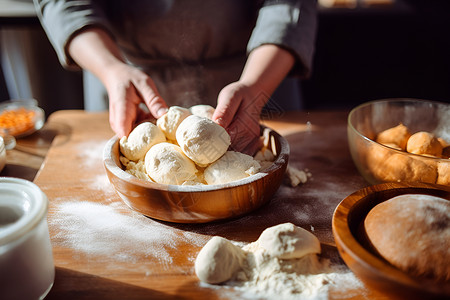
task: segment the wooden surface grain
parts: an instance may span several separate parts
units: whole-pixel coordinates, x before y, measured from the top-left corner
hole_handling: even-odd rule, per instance
[[[48,197],[50,202],[48,220],[56,269],[55,284],[46,299],[238,299],[240,294],[224,286],[211,287],[200,284],[194,273],[195,257],[203,245],[216,234],[242,244],[255,241],[265,228],[286,222],[291,222],[313,232],[322,243],[325,256],[334,263],[346,268],[337,251],[331,230],[331,221],[334,210],[341,200],[355,191],[368,185],[358,173],[352,162],[346,141],[346,124],[347,112],[292,112],[268,117],[264,124],[278,131],[289,141],[291,152],[289,161],[292,166],[302,170],[306,169],[313,175],[306,183],[297,187],[291,187],[283,184],[270,201],[262,207],[240,218],[207,224],[178,224],[153,220],[131,210],[123,203],[107,179],[102,160],[103,147],[113,134],[109,126],[107,113],[90,113],[82,111],[59,111],[50,116],[44,129],[34,138],[48,148],[35,155],[46,157],[38,171],[34,181]],[[383,296],[362,286],[353,289],[347,286],[344,294],[337,291],[331,292],[330,298],[359,299],[385,299]]]

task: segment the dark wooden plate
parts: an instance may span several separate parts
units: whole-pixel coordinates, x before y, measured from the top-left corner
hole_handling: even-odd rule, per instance
[[[332,230],[339,253],[349,268],[367,285],[391,297],[409,299],[450,298],[450,284],[439,284],[433,281],[422,278],[415,278],[391,265],[374,251],[366,237],[363,223],[367,214],[374,206],[395,196],[406,194],[423,194],[435,196],[450,200],[450,187],[441,185],[421,183],[385,183],[361,189],[342,200],[335,210],[332,221]]]

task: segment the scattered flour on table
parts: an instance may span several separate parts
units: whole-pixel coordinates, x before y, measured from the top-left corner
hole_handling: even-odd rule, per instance
[[[114,259],[118,261],[137,262],[142,256],[154,259],[161,263],[169,264],[173,261],[169,250],[176,249],[180,242],[201,246],[207,238],[200,235],[176,229],[150,219],[137,213],[125,214],[121,213],[119,205],[124,205],[116,201],[110,204],[103,204],[84,201],[66,201],[57,205],[54,212],[49,220],[49,226],[55,232],[52,242],[57,244],[95,257],[96,260],[107,259]]]
[[[258,240],[242,247],[226,239],[216,236],[211,239],[198,254],[195,265],[195,273],[202,282],[201,285],[214,288],[218,287],[207,283],[220,284],[221,288],[226,288],[231,293],[239,294],[239,298],[258,299],[308,299],[328,299],[331,290],[334,298],[349,298],[360,292],[363,285],[347,268],[341,265],[333,265],[329,259],[321,258],[317,255],[321,252],[319,240],[311,233],[290,223],[285,223],[265,229]]]
[[[84,142],[77,144],[77,156],[82,159],[82,165],[89,168],[98,165],[102,165],[103,161],[103,151],[106,144],[108,140],[100,140],[96,141],[92,141]]]

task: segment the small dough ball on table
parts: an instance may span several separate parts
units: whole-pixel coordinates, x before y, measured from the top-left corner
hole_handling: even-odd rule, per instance
[[[438,281],[450,280],[450,201],[437,197],[418,194],[407,194],[392,198],[375,206],[368,214],[365,219],[364,224],[367,236],[378,253],[394,266],[413,276],[420,277],[430,277]]]
[[[209,105],[195,105],[189,108],[191,114],[210,119],[212,119],[213,113],[214,115],[215,108]]]
[[[398,126],[385,130],[381,132],[377,135],[376,142],[383,144],[392,144],[396,145],[402,149],[403,150],[407,149],[406,148],[407,142],[411,135],[411,134],[406,126],[402,124],[399,124]]]
[[[156,123],[159,128],[163,131],[168,140],[176,141],[176,131],[180,123],[186,118],[192,114],[188,109],[182,107],[176,106],[171,106],[167,112],[167,113],[162,116],[158,119]]]
[[[258,245],[266,251],[270,256],[282,259],[292,259],[301,258],[309,254],[319,254],[321,251],[320,243],[316,236],[308,231],[291,223],[285,223],[265,229],[257,240]]]
[[[242,179],[255,174],[259,171],[261,167],[258,161],[256,161],[253,157],[239,152],[231,151],[227,151],[223,156],[213,163],[207,167],[204,171],[204,176],[205,180],[209,185],[218,184],[222,184]]]
[[[220,158],[227,150],[231,142],[230,136],[225,130],[225,129],[210,119],[194,115],[190,115],[181,122],[176,133],[176,140],[185,154],[198,165],[202,167],[205,167]]]
[[[437,168],[438,170],[438,176],[436,182],[438,184],[445,185],[449,185],[450,187],[450,160],[448,161],[440,161]]]
[[[128,159],[133,161],[137,161],[143,159],[148,150],[154,145],[166,141],[165,135],[157,126],[150,122],[145,122],[140,124],[135,128],[131,132],[128,137],[125,136],[120,139],[119,144],[121,153]]]
[[[195,273],[200,280],[207,283],[214,284],[221,283],[231,279],[236,272],[240,269],[246,254],[243,250],[226,239],[215,235],[201,250],[198,255],[195,262]]]
[[[197,178],[197,170],[194,163],[183,153],[179,146],[165,142],[164,143],[160,143],[152,147],[147,153],[145,157],[145,167],[147,173],[156,183],[180,185],[187,181],[195,181]]]
[[[414,134],[410,137],[408,141],[406,150],[410,153],[424,155],[430,155],[440,157],[443,149],[442,145],[439,141],[433,134],[427,132],[418,132]]]

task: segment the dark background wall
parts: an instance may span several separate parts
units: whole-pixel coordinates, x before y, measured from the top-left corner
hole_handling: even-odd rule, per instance
[[[369,100],[398,97],[407,97],[450,102],[450,0],[396,0],[395,5],[384,7],[359,7],[354,9],[342,8],[320,9],[318,17],[319,22],[313,70],[311,77],[301,82],[305,110],[346,108],[347,109]],[[55,54],[37,20],[34,20],[29,30],[33,45],[33,68],[41,71],[34,79],[33,83],[39,84],[35,97],[42,103],[47,114],[60,109],[83,108],[81,74],[63,70],[56,58]],[[0,73],[0,102],[9,98],[3,79],[3,74]]]
[[[370,100],[397,97],[407,97],[450,102],[450,1],[443,0],[405,1],[396,1],[395,6],[382,8],[328,9],[319,11],[319,23],[313,75],[302,83],[305,109],[349,108]]]

